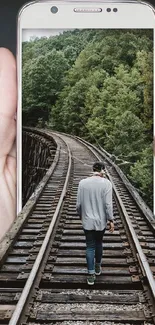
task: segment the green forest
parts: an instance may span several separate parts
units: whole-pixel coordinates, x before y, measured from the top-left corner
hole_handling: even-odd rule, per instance
[[[23,125],[47,128],[77,135],[96,145],[101,146],[111,154],[114,160],[122,169],[148,205],[152,210],[153,198],[153,34],[151,30],[77,30],[65,31],[61,34],[49,37],[33,38],[28,42],[23,42]]]

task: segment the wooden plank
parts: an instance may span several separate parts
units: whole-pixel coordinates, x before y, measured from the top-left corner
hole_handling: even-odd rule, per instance
[[[60,267],[55,266],[52,270],[52,273],[53,275],[58,274],[86,274],[88,273],[87,268],[82,268],[71,266],[69,269],[69,266],[64,267],[64,266],[60,268]],[[117,267],[119,268],[114,267],[110,269],[109,268],[104,266],[102,269],[102,275],[115,275],[126,276],[130,276],[130,272],[129,272],[128,268],[123,268]],[[50,266],[48,266],[44,269],[47,271],[50,271]]]
[[[31,242],[27,241],[29,242],[23,241],[17,241],[14,245],[15,248],[19,247],[20,248],[25,248],[23,247],[29,248],[33,247],[34,243],[35,242]]]
[[[46,204],[42,203],[40,203],[40,199],[38,203],[37,201],[37,209],[38,207],[41,208],[45,209],[51,207],[51,203],[49,203],[46,199]]]
[[[91,320],[97,321],[95,320],[102,321],[121,321],[140,322],[145,320],[145,316],[143,311],[142,310],[138,311],[132,310],[133,311],[115,310],[116,311],[110,310],[99,311],[95,310],[83,310],[77,307],[70,307],[71,311],[67,311],[63,310],[64,311],[57,310],[56,312],[52,310],[51,305],[46,304],[46,306],[40,306],[35,318],[38,321],[44,321],[42,320],[49,321],[70,321],[68,320],[76,321],[74,320],[85,321]],[[31,312],[29,317],[33,319],[33,311],[31,315]]]
[[[82,227],[82,223],[80,219],[78,220],[74,220],[73,218],[72,222],[69,218],[68,221],[66,218],[65,227],[67,227],[69,229],[75,226],[76,225],[80,226],[79,227],[79,229],[84,229]]]
[[[65,249],[59,249],[56,253],[55,248],[53,248],[51,254],[52,255],[63,256],[68,256],[68,255],[73,257],[77,256],[78,257],[85,257],[86,253],[86,249]],[[122,250],[119,250],[115,249],[114,251],[113,247],[110,251],[110,249],[108,250],[104,249],[103,251],[103,255],[106,257],[111,257],[109,258],[113,257],[111,256],[119,258],[120,257],[126,257],[127,254]],[[34,247],[28,252],[34,254],[38,252],[39,251],[39,247]]]
[[[6,311],[10,310],[14,310],[15,309],[15,305],[0,305],[0,311],[1,311],[8,310]]]
[[[35,210],[34,211],[40,214],[46,214],[44,215],[48,214],[48,213],[50,210],[51,209],[47,207],[46,209],[46,207],[42,208],[40,206],[40,208],[36,206]]]
[[[33,233],[35,237],[38,233],[39,234],[41,228],[37,229],[39,228],[32,228],[26,227],[22,230],[21,235],[29,235],[33,236]]]
[[[143,226],[140,227],[141,231],[145,230],[143,231],[149,231],[150,230],[148,226],[147,225],[145,225]]]
[[[33,214],[34,214],[38,215],[39,213],[42,217],[45,216],[46,217],[49,211],[49,209],[46,211],[44,211],[36,209],[34,211],[33,209]]]
[[[70,242],[74,241],[78,243],[79,242],[85,242],[85,238],[84,234],[83,236],[70,236],[72,235],[64,236],[66,235],[62,236],[61,241],[64,242]],[[103,238],[103,242],[106,243],[110,242],[111,243],[118,242],[118,243],[120,242],[121,244],[122,241],[120,237],[119,235],[119,237],[115,236],[106,236]]]
[[[146,236],[150,236],[154,234],[150,231],[144,231],[143,229],[143,235]]]
[[[37,229],[36,232],[32,232],[28,234],[25,233],[24,235],[24,231],[19,237],[18,240],[21,241],[35,241],[36,240],[39,233]]]
[[[76,229],[71,230],[73,229],[64,229],[63,232],[64,235],[84,235],[84,231],[81,229],[78,230]],[[115,230],[113,234],[110,236],[116,235],[120,235],[120,233],[117,229],[117,231]],[[109,232],[108,230],[104,233],[104,238],[107,234],[109,237]]]
[[[155,243],[150,243],[144,242],[146,243],[141,243],[141,245],[143,248],[154,249],[155,249]]]
[[[75,243],[77,242],[61,243],[60,241],[60,243],[59,247],[62,248],[69,248],[67,249],[74,248],[84,248],[85,250],[86,244],[84,243]],[[103,246],[103,250],[104,248],[105,247],[110,249],[111,248],[115,248],[120,249],[124,248],[123,243],[105,243],[104,241]],[[53,247],[55,247],[55,243],[54,242]]]
[[[85,250],[79,250],[75,249],[69,250],[69,253],[68,250],[60,249],[59,250],[56,254],[57,256],[61,256],[61,257],[70,255],[68,256],[72,257],[71,256],[75,257],[75,256],[79,257],[77,256],[85,257],[86,253]],[[113,257],[111,256],[116,257],[116,256],[118,257],[122,257],[124,255],[125,257],[124,251],[122,250],[105,250],[104,248],[103,253],[103,255],[106,257]],[[52,253],[53,255],[53,252]]]
[[[33,223],[28,223],[23,227],[26,229],[39,229],[44,225],[42,223],[38,223],[40,224],[36,223],[32,224]]]
[[[1,271],[2,272],[4,273],[5,272],[9,273],[7,272],[13,272],[17,273],[17,265],[16,264],[14,265],[11,264],[11,265],[8,264],[7,266],[6,264],[2,266]],[[23,265],[18,265],[18,272],[21,272],[23,269]]]
[[[44,218],[40,219],[40,217],[38,220],[38,216],[34,218],[29,218],[28,221],[29,224],[32,224],[30,223],[35,224],[43,224],[45,222],[46,218]]]
[[[1,271],[0,275],[0,281],[8,281],[6,282],[11,281],[15,281],[17,279],[18,273],[18,269],[16,273],[9,273],[5,272],[7,273],[2,273]]]
[[[154,243],[155,239],[155,237],[154,236],[150,237],[145,236],[145,241],[149,243]]]
[[[70,218],[69,219],[66,215],[65,225],[64,227],[69,230],[70,229],[76,229],[83,230],[82,223],[80,219]],[[118,230],[118,227],[116,219],[115,222],[115,230]],[[108,226],[106,229],[107,233],[108,231]],[[119,220],[120,222],[122,221],[120,220]],[[121,224],[122,226],[122,223]]]
[[[9,309],[7,310],[8,309],[0,310],[0,320],[4,322],[8,321],[6,322],[8,322],[9,319],[12,315],[15,308],[15,306],[10,306],[10,304],[7,308]]]
[[[102,293],[97,295],[93,294],[90,291],[90,294],[83,295],[75,294],[71,293],[71,294],[57,294],[45,291],[47,292],[41,292],[41,300],[39,299],[42,303],[87,303],[114,304],[124,304],[128,305],[132,304],[136,304],[140,302],[138,294],[131,294],[131,293],[126,295],[124,294],[121,295],[117,294],[113,295],[103,294]]]
[[[134,289],[136,290],[124,289],[110,289],[109,294],[114,295],[139,295],[137,296],[141,295],[142,297],[142,290]],[[42,295],[42,293],[47,293],[55,295],[60,294],[66,294],[66,289],[58,288],[49,288],[51,289],[45,288],[47,289],[39,289],[38,292],[38,296],[41,297]],[[93,289],[92,287],[88,286],[87,290],[86,288],[85,291],[86,293],[91,295],[94,294],[98,295],[98,291],[101,294],[103,294],[107,291],[102,290],[92,291]],[[73,292],[73,290],[72,288],[68,289],[70,288],[67,289],[67,294],[72,294]],[[74,293],[75,295],[78,291],[78,296],[79,294],[79,288],[75,289],[74,288]],[[14,289],[15,288],[11,289],[14,290]],[[20,287],[19,290],[21,290]],[[0,291],[1,293],[1,288]],[[7,290],[6,288],[5,290]],[[14,292],[16,292],[15,290]],[[83,297],[83,294],[82,295]]]
[[[29,273],[28,271],[27,274],[24,270],[21,274],[20,272],[18,273],[12,273],[14,272],[10,273],[12,272],[8,273],[0,273],[0,281],[9,283],[10,282],[14,282],[14,284],[16,280],[18,284],[19,280],[23,280],[23,281],[28,279]]]
[[[86,263],[86,259],[84,258],[78,258],[74,257],[76,258],[68,257],[60,258],[58,257],[55,263],[57,265],[68,265],[66,264],[75,265],[84,264]],[[120,259],[110,258],[105,258],[103,255],[102,261],[102,265],[108,265],[112,267],[112,265],[114,266],[118,265],[121,266],[119,265],[123,266],[122,265],[126,266],[127,264],[127,262],[125,258]]]
[[[86,275],[62,275],[51,275],[51,271],[50,273],[44,273],[42,277],[42,282],[47,281],[48,281],[48,285],[51,282],[53,284],[59,283],[64,284],[73,284],[71,283],[78,284],[82,284],[86,283]],[[106,276],[101,274],[100,276],[96,278],[95,284],[104,284],[108,285],[121,284],[125,285],[126,284],[131,284],[132,282],[132,281],[131,277],[127,276],[122,276],[124,277],[111,275]]]
[[[32,220],[35,218],[39,219],[39,222],[41,218],[41,221],[44,217],[44,219],[48,216],[46,214],[42,215],[41,213],[41,215],[36,213],[33,211],[33,212],[29,219],[33,219]]]
[[[17,256],[10,256],[12,257],[8,257],[6,260],[6,263],[19,264],[25,264],[27,259],[27,256],[21,256],[23,257],[19,256],[15,257]]]
[[[0,291],[0,293],[9,292],[10,294],[10,291],[16,293],[23,291],[22,290],[22,288],[11,288],[11,291],[10,288],[5,288],[7,287],[3,288],[1,286]]]
[[[150,257],[155,257],[155,250],[153,249],[149,250],[147,249],[143,249],[144,254],[145,254]]]
[[[15,299],[16,293],[8,292],[3,292],[5,293],[0,293],[0,304],[6,304],[7,302],[7,304],[11,302]]]
[[[22,255],[27,256],[28,256],[30,252],[29,249],[14,249],[10,251],[9,256],[15,256],[13,255],[24,256]]]

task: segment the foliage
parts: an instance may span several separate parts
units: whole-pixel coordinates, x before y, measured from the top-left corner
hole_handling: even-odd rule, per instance
[[[41,118],[45,121],[47,121],[49,116],[51,105],[55,104],[58,94],[61,90],[63,85],[63,78],[68,68],[69,68],[67,60],[64,56],[63,52],[53,49],[52,51],[47,53],[43,56],[42,54],[37,58],[31,60],[31,62],[26,63],[23,68],[23,116],[24,124],[36,125],[39,118]],[[27,117],[29,119],[26,121]]]
[[[152,209],[153,209],[153,150],[152,145],[147,148],[143,150],[141,154],[141,158],[130,168],[130,172],[129,177],[137,188],[139,188],[141,196],[142,195],[143,196],[147,203],[149,203]]]
[[[152,158],[150,146],[152,142],[153,128],[153,34],[151,30],[76,30],[65,31],[50,38],[45,37],[33,39],[29,42],[23,42],[23,123],[29,125],[44,127],[44,126],[61,131],[77,135],[102,146],[116,157],[116,161],[122,161],[122,168],[135,185],[141,192],[148,204],[152,205]]]

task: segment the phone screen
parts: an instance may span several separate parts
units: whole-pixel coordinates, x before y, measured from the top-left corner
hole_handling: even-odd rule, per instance
[[[149,208],[153,211],[153,29],[34,29],[23,29],[22,38],[22,124],[24,128],[30,127],[44,130],[61,132],[78,136],[96,146],[101,147],[109,153],[116,164],[126,176]],[[25,204],[49,168],[48,163],[44,163],[38,146],[33,147],[33,140],[28,135],[28,130],[24,129],[23,134],[23,206]],[[27,153],[30,158],[26,159]]]
[[[132,6],[121,3],[116,18],[115,3],[108,9],[104,2],[102,15],[82,14],[78,17],[73,9],[81,8],[79,3],[76,8],[69,2],[58,10],[58,15],[51,16],[51,1],[40,1],[26,7],[20,19],[18,50],[18,123],[22,119],[22,137],[17,138],[19,152],[18,163],[22,162],[22,167],[17,170],[22,178],[22,210],[17,217],[0,250],[2,265],[1,272],[2,314],[3,324],[11,318],[9,325],[26,324],[119,324],[138,324],[146,323],[153,324],[155,291],[153,275],[155,268],[155,246],[154,242],[155,224],[153,216],[153,93],[154,39],[153,18],[143,24],[143,15],[148,10],[142,5],[132,3],[142,13],[131,28],[115,28],[115,26],[130,26],[130,14],[136,17],[136,12]],[[48,27],[63,25],[64,28],[43,28],[46,23]],[[8,293],[13,284],[13,290],[9,299]],[[25,27],[35,25],[35,29]],[[88,9],[92,10],[90,2]],[[128,25],[123,24],[126,19]]]

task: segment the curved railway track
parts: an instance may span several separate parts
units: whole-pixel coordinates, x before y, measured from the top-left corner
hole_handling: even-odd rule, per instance
[[[129,191],[106,153],[79,139],[62,134],[39,131],[44,136],[53,137],[57,144],[57,149],[55,158],[48,172],[14,224],[10,231],[1,244],[0,253],[1,262],[0,279],[0,324],[27,324],[31,325],[50,324],[103,324],[107,325],[122,324],[155,324],[155,296],[153,275],[155,271],[154,219],[146,213],[144,206],[139,206]],[[104,236],[103,247],[103,267],[102,274],[97,277],[95,285],[90,288],[86,283],[85,241],[81,223],[75,211],[76,197],[78,184],[81,179],[90,175],[92,165],[97,159],[102,160],[104,156],[108,175],[113,183],[114,193],[113,199],[115,222],[115,230],[113,234],[109,233],[107,228]]]

